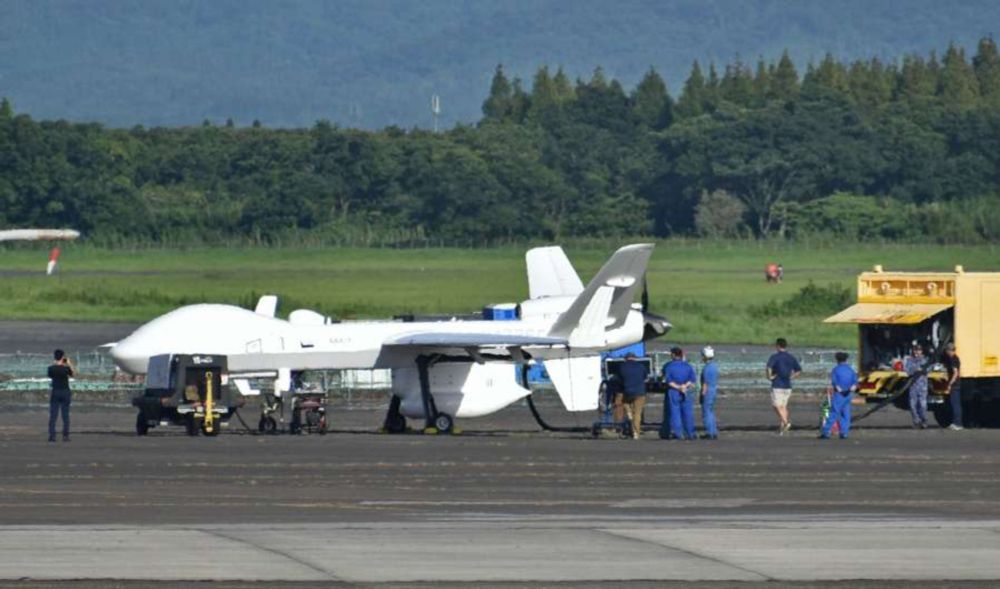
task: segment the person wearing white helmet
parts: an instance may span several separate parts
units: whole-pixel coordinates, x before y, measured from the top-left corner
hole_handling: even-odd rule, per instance
[[[701,352],[704,365],[701,371],[700,379],[701,385],[701,397],[702,416],[705,439],[714,440],[718,438],[718,427],[715,412],[716,395],[719,381],[719,368],[715,361],[715,350],[710,346],[705,346]]]

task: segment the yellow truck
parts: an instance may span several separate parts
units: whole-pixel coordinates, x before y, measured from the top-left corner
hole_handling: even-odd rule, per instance
[[[908,379],[902,363],[914,344],[922,346],[931,364],[928,404],[939,424],[945,427],[951,423],[951,410],[947,397],[947,374],[939,360],[947,343],[954,343],[961,362],[961,378],[963,419],[966,425],[1000,426],[1000,273],[965,272],[960,265],[952,272],[887,272],[879,265],[872,270],[858,275],[856,304],[826,319],[825,323],[849,323],[859,325],[858,369],[860,378],[859,393],[869,402],[881,402],[890,399],[900,408],[908,408],[908,397],[903,390]]]

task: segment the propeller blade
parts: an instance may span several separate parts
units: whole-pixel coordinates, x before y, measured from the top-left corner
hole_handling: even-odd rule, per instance
[[[649,310],[649,301],[648,288],[646,276],[644,273],[643,278],[643,288],[641,296],[641,308],[643,313],[647,313]]]

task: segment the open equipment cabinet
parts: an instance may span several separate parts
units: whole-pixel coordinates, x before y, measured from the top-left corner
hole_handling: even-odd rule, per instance
[[[826,319],[826,323],[858,324],[858,349],[859,393],[868,402],[885,402],[890,400],[899,408],[908,409],[906,388],[910,379],[904,370],[904,361],[914,345],[921,347],[927,360],[928,404],[940,426],[948,426],[952,420],[951,406],[948,400],[948,374],[941,360],[947,344],[954,344],[961,362],[960,377],[963,415],[966,425],[1000,426],[1000,273],[966,273],[960,266],[950,273],[885,272],[879,265],[873,271],[862,273],[858,279],[858,303]]]
[[[197,436],[200,432],[207,436],[216,436],[241,403],[242,397],[228,386],[227,361],[225,356],[202,354],[153,355],[149,361],[144,392],[132,399],[132,405],[137,408],[136,433],[140,436],[146,435],[151,428],[161,425],[183,425],[190,436]]]
[[[616,421],[614,401],[616,395],[623,392],[620,375],[620,366],[627,361],[626,356],[630,354],[634,355],[632,361],[644,364],[647,369],[647,379],[646,386],[647,392],[657,392],[656,371],[657,367],[654,356],[647,356],[644,341],[633,345],[602,354],[603,377],[599,407],[599,419],[591,425],[591,436],[600,437],[603,432],[607,432],[626,437],[632,437],[632,424],[629,419],[628,413],[624,412],[622,421]],[[644,418],[642,424],[650,425]]]

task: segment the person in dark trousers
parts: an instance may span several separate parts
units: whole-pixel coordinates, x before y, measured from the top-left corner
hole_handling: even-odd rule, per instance
[[[851,405],[853,394],[858,388],[858,376],[852,367],[847,364],[848,354],[844,352],[836,352],[835,357],[837,364],[831,372],[831,383],[828,388],[831,407],[829,415],[821,427],[820,438],[826,439],[830,437],[832,428],[835,422],[839,425],[839,438],[848,439],[851,425]]]
[[[50,409],[48,431],[50,442],[56,442],[56,424],[58,416],[61,412],[63,426],[62,433],[63,441],[70,441],[70,421],[69,417],[71,398],[71,392],[68,379],[74,375],[74,369],[71,361],[60,348],[54,351],[54,362],[48,368],[48,376],[51,380]]]
[[[918,345],[914,345],[911,355],[904,360],[904,370],[912,378],[909,390],[909,405],[913,427],[920,429],[925,429],[927,425],[927,407],[928,387],[929,383],[926,371],[926,360],[923,353],[923,349]]]
[[[693,367],[684,358],[683,349],[674,346],[671,350],[672,361],[663,367],[663,376],[668,388],[667,398],[664,403],[669,404],[669,415],[670,427],[673,437],[680,439],[691,440],[695,439],[694,406],[697,376]]]
[[[704,365],[701,372],[701,401],[703,425],[706,439],[715,440],[718,436],[718,429],[715,411],[715,405],[719,379],[719,368],[715,360],[715,350],[710,346],[705,346],[702,351],[702,358]]]
[[[766,369],[767,377],[771,384],[771,400],[773,408],[779,419],[778,434],[783,435],[791,429],[791,425],[787,407],[792,391],[792,380],[801,374],[802,369],[796,358],[787,352],[787,341],[783,338],[777,338],[776,343],[777,352],[768,359]]]
[[[649,373],[647,365],[636,361],[635,353],[628,352],[625,357],[625,362],[621,364],[619,372],[621,378],[624,398],[624,407],[631,424],[632,435],[633,439],[640,439],[641,431],[643,410],[646,402],[646,383]]]
[[[954,343],[948,343],[946,347],[942,362],[947,370],[948,378],[949,400],[952,410],[952,422],[947,429],[959,431],[964,429],[963,423],[960,375],[961,362]]]

